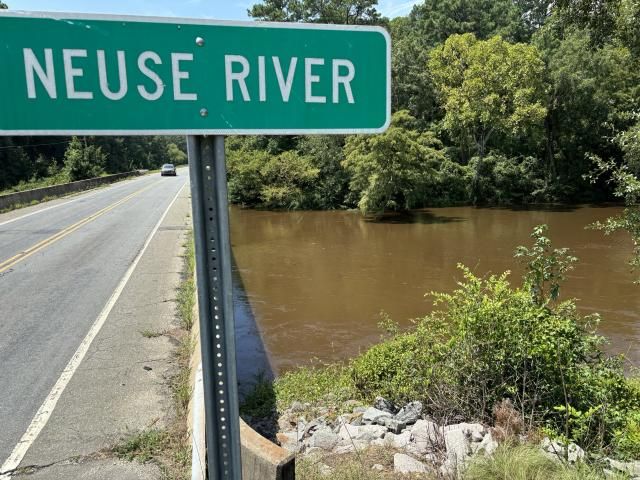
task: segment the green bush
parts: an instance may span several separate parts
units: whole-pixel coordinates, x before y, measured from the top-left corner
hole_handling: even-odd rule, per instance
[[[628,414],[622,427],[614,432],[614,444],[616,451],[621,458],[629,460],[640,458],[640,410],[636,410]]]

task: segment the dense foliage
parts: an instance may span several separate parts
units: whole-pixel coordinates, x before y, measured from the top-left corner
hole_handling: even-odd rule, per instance
[[[358,208],[370,215],[386,211],[454,203],[497,204],[615,200],[616,188],[606,175],[593,182],[587,181],[596,156],[616,168],[624,165],[626,157],[638,156],[631,145],[640,105],[639,5],[637,0],[578,1],[524,0],[425,0],[416,4],[409,15],[388,20],[378,13],[375,0],[266,0],[253,5],[248,14],[260,20],[377,24],[389,29],[392,37],[392,105],[395,115],[391,131],[376,138],[305,137],[241,139],[234,142],[233,150],[262,150],[273,156],[289,150],[307,158],[309,170],[318,169],[317,177],[292,201],[264,202],[265,195],[237,198],[242,204],[259,207],[314,208]],[[243,180],[230,172],[234,191],[244,190]],[[283,193],[281,183],[273,187]],[[637,167],[628,173],[638,175]]]
[[[534,229],[532,247],[518,247],[516,256],[522,259],[526,269],[521,286],[514,286],[508,281],[509,273],[480,278],[462,266],[463,279],[456,290],[449,294],[433,293],[438,310],[417,321],[414,327],[405,333],[391,327],[389,338],[367,350],[343,367],[333,366],[329,370],[305,368],[286,374],[275,382],[275,391],[281,407],[293,400],[318,401],[331,397],[339,402],[348,398],[358,398],[370,403],[378,394],[399,404],[417,399],[423,402],[429,414],[444,422],[477,420],[492,424],[496,407],[506,399],[520,413],[522,430],[541,428],[550,434],[579,444],[590,450],[606,452],[624,458],[637,458],[640,454],[640,386],[637,380],[625,378],[622,358],[606,356],[601,349],[605,339],[596,333],[598,315],[581,316],[573,301],[559,301],[560,284],[575,260],[566,249],[554,249],[545,235],[545,226]],[[302,382],[307,386],[298,391]]]

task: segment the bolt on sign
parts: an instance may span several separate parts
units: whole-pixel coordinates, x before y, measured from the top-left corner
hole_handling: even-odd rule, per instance
[[[0,13],[0,90],[3,94],[0,110],[0,135],[125,134],[224,134],[375,133],[386,130],[390,119],[390,40],[386,30],[376,27],[260,23],[52,13],[18,13],[7,11]]]

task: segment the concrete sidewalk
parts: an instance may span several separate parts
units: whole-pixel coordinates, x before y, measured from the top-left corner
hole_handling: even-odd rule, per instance
[[[169,334],[147,339],[141,332],[168,332],[176,328],[175,299],[183,262],[183,245],[189,226],[190,201],[188,188],[184,188],[158,230],[116,304],[60,399],[48,422],[24,458],[14,478],[33,480],[90,478],[99,480],[158,479],[162,475],[157,465],[121,461],[110,454],[109,449],[126,436],[153,428],[162,428],[170,424],[174,414],[169,378],[178,370],[173,356],[177,343]]]

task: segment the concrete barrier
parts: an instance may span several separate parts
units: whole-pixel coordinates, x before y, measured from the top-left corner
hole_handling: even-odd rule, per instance
[[[242,476],[243,480],[295,480],[295,455],[290,453],[281,447],[264,438],[250,427],[240,418],[241,449],[242,463]]]
[[[0,195],[0,210],[23,204],[29,204],[34,201],[40,201],[48,197],[56,197],[90,189],[117,181],[128,177],[140,175],[140,171],[134,171],[93,178],[74,182],[18,192]]]

